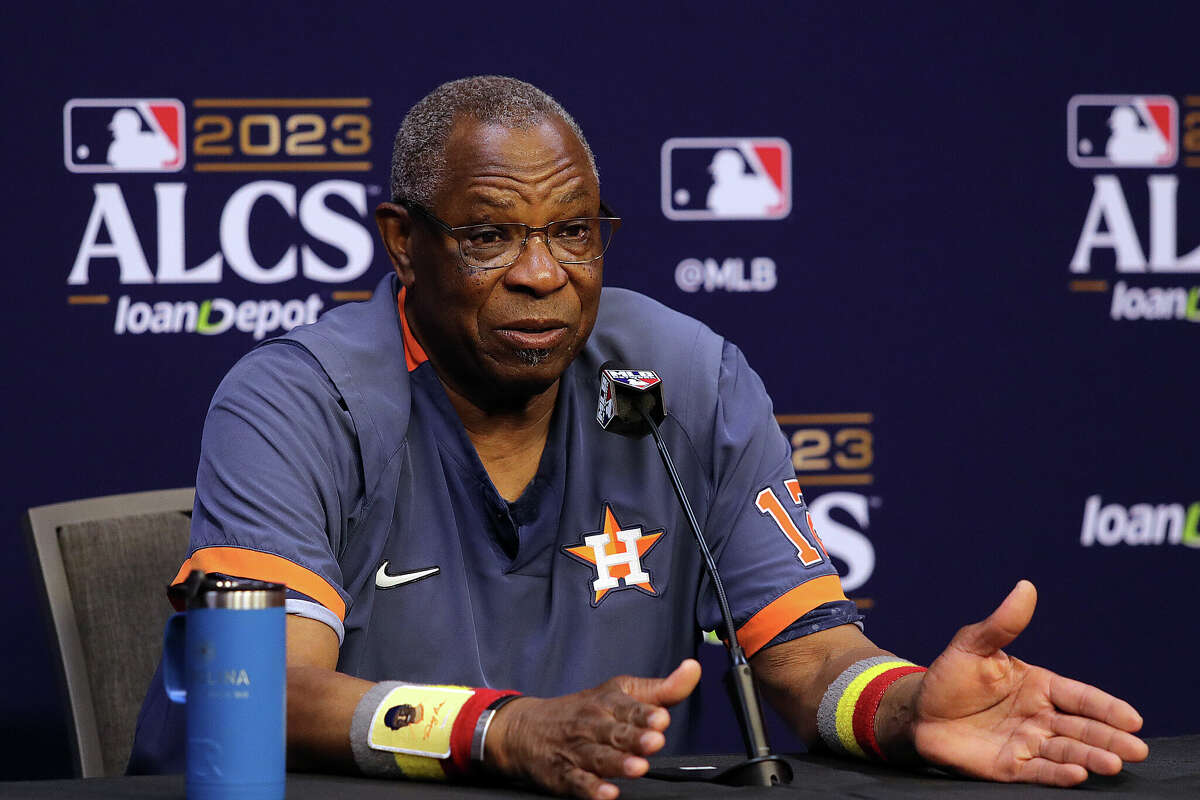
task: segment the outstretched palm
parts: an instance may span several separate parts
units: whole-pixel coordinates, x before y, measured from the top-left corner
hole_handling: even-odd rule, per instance
[[[1131,705],[1098,689],[1010,657],[1002,651],[1030,622],[1036,603],[1036,591],[1029,581],[1021,581],[996,611],[984,621],[962,628],[926,673],[916,700],[913,736],[917,750],[928,761],[973,776],[1001,781],[1021,781],[1066,786],[1085,781],[1088,771],[1111,775],[1120,771],[1123,760],[1139,761],[1147,757],[1147,746],[1131,733],[1141,728],[1141,718]]]

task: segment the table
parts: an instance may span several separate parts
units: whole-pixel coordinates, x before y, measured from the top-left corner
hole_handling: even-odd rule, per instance
[[[791,786],[768,788],[731,788],[703,782],[683,783],[651,778],[617,782],[626,800],[667,800],[737,798],[783,800],[814,797],[894,798],[925,798],[975,800],[979,798],[1050,798],[1066,800],[1101,794],[1151,798],[1200,798],[1200,735],[1148,740],[1151,755],[1145,763],[1128,765],[1118,777],[1092,777],[1083,785],[1070,790],[1015,784],[996,784],[966,780],[931,771],[903,772],[868,763],[810,754],[788,756],[796,777]],[[545,796],[518,788],[422,783],[403,783],[351,777],[288,774],[287,797],[291,800],[324,800],[333,797],[343,800],[447,800],[451,798],[532,798]],[[81,800],[183,800],[184,776],[172,775],[0,783],[0,799]],[[738,760],[736,756],[688,757],[652,759],[653,769],[665,775],[681,765],[729,766]]]

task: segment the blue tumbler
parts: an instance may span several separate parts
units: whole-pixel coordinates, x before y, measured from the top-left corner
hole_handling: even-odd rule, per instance
[[[172,595],[186,602],[186,611],[170,617],[164,635],[163,678],[170,701],[187,704],[187,797],[193,800],[281,800],[285,793],[286,748],[285,643],[284,585],[196,571],[182,584],[172,587]]]

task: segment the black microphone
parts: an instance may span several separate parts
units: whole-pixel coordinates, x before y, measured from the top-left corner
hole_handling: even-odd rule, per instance
[[[732,668],[726,676],[726,685],[737,713],[747,752],[747,760],[723,771],[712,780],[723,784],[768,786],[791,783],[793,771],[784,759],[772,753],[768,742],[761,707],[750,666],[739,643],[724,587],[712,555],[694,514],[659,428],[666,414],[662,380],[655,371],[623,367],[612,360],[600,367],[600,389],[596,420],[604,430],[635,438],[651,434],[702,555],[705,566],[716,593],[726,633]]]

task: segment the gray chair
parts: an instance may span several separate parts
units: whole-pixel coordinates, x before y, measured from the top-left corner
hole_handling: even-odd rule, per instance
[[[189,488],[116,495],[31,508],[23,519],[40,568],[69,703],[76,771],[81,778],[123,774],[131,749],[137,714],[160,654],[163,625],[171,612],[164,590],[186,557],[194,489]]]

